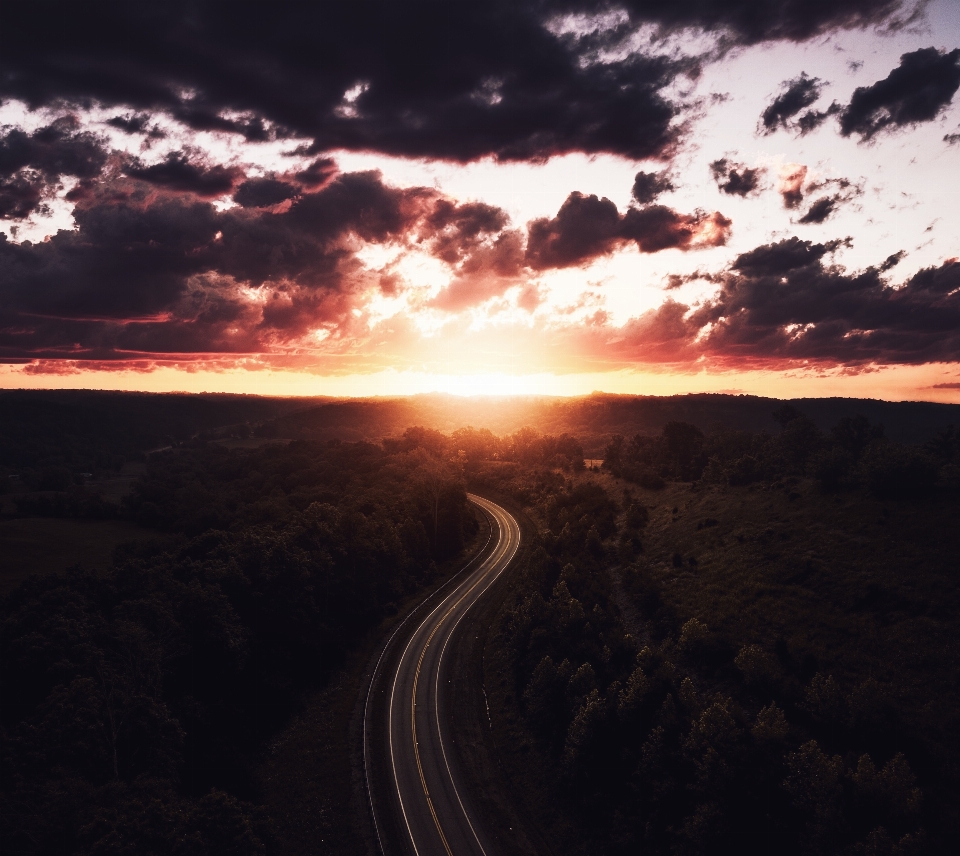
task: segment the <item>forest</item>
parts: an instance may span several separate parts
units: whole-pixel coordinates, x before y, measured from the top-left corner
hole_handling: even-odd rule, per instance
[[[117,513],[141,523],[154,537],[115,550],[113,567],[103,573],[77,565],[63,574],[29,579],[3,600],[1,629],[4,850],[10,853],[275,853],[270,820],[257,807],[256,758],[264,740],[284,724],[310,687],[323,683],[361,636],[396,607],[398,598],[433,581],[439,562],[458,554],[477,526],[456,471],[425,465],[422,451],[390,453],[371,444],[297,443],[233,451],[208,443],[154,456]]]
[[[152,410],[113,427],[135,435],[104,445],[94,431],[27,430],[55,416],[5,416],[7,480],[2,526],[114,522],[140,535],[115,547],[110,563],[80,562],[6,586],[0,608],[0,819],[5,852],[28,854],[258,854],[326,851],[319,841],[294,845],[263,788],[268,748],[308,712],[318,690],[343,696],[348,718],[356,686],[341,680],[384,627],[444,580],[479,537],[481,524],[465,499],[469,489],[507,504],[522,521],[524,546],[484,645],[493,742],[519,803],[557,854],[686,853],[906,854],[948,852],[960,828],[960,711],[956,515],[960,501],[960,433],[938,426],[919,443],[904,443],[863,414],[847,414],[825,429],[796,403],[773,403],[760,430],[668,419],[657,429],[605,435],[602,466],[585,466],[583,442],[573,433],[462,427],[445,432],[423,424],[392,431],[375,442],[283,437],[294,403],[264,401],[150,426]],[[132,465],[128,491],[117,497],[97,487]],[[346,773],[321,787],[350,793]],[[42,474],[57,466],[69,475],[54,485]],[[90,425],[108,422],[94,403]],[[346,718],[330,731],[347,741]]]
[[[518,583],[502,609],[490,646],[489,683],[495,686],[503,757],[522,759],[510,769],[557,853],[798,853],[898,854],[951,852],[958,828],[957,650],[957,534],[959,437],[948,428],[920,447],[892,442],[864,417],[843,418],[827,433],[789,404],[773,411],[770,432],[702,431],[690,423],[669,422],[658,435],[615,436],[607,446],[602,473],[571,477],[558,472],[488,473],[489,484],[525,505],[534,529]]]

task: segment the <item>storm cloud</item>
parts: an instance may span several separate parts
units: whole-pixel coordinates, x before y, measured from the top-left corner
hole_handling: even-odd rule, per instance
[[[245,5],[240,15],[235,4],[221,0],[177,1],[156,5],[109,2],[93,4],[22,3],[7,7],[0,37],[0,97],[20,99],[32,107],[94,102],[133,111],[115,125],[131,131],[147,125],[142,116],[162,112],[196,129],[236,133],[254,141],[291,135],[313,139],[320,152],[341,148],[464,161],[491,155],[503,160],[540,159],[569,151],[607,152],[637,159],[662,156],[675,143],[674,121],[683,108],[664,93],[679,76],[694,73],[701,59],[636,53],[599,62],[590,59],[641,26],[652,25],[664,33],[693,28],[713,33],[728,47],[774,40],[803,41],[836,29],[891,23],[911,7],[898,0],[840,0],[810,5],[786,0],[625,2],[623,24],[591,33],[566,31],[556,25],[566,15],[599,16],[612,8],[605,0],[493,0],[484,4],[426,2]]]

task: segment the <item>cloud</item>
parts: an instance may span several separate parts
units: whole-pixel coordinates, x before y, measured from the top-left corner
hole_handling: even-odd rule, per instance
[[[796,131],[802,136],[816,129],[828,118],[839,113],[841,108],[835,103],[823,111],[806,110],[819,99],[825,84],[821,79],[808,77],[804,72],[799,77],[781,83],[781,92],[763,112],[760,119],[761,133],[767,135],[781,128]]]
[[[762,177],[765,171],[761,168],[748,168],[743,164],[730,161],[725,157],[710,163],[710,169],[719,189],[725,194],[745,197],[758,189]]]
[[[35,213],[45,213],[47,207],[42,203],[47,191],[47,184],[41,176],[25,172],[21,172],[8,178],[0,178],[0,218],[18,220],[24,219]]]
[[[960,262],[951,259],[938,267],[923,269],[898,286],[890,285],[882,275],[885,264],[850,273],[832,261],[832,253],[848,241],[814,243],[794,237],[742,253],[728,269],[716,278],[719,288],[713,296],[691,306],[670,298],[618,328],[606,325],[599,329],[571,328],[562,335],[562,351],[619,368],[661,364],[677,368],[751,369],[836,368],[863,371],[873,366],[955,362],[960,358]]]
[[[311,163],[304,169],[295,174],[296,180],[303,186],[312,189],[316,189],[328,183],[337,172],[336,162],[330,158],[319,158]]]
[[[907,254],[902,250],[888,256],[886,260],[878,266],[879,272],[883,273],[895,267],[902,259]]]
[[[819,224],[824,222],[835,210],[840,197],[836,196],[831,196],[821,198],[812,203],[809,209],[799,218],[798,222],[802,224]]]
[[[887,284],[880,275],[886,264],[850,274],[824,259],[839,243],[815,244],[794,238],[741,254],[717,295],[693,312],[690,319],[700,331],[700,346],[719,359],[754,358],[784,362],[810,361],[849,365],[954,361],[960,358],[960,263],[951,260],[939,267],[922,269],[898,289]]]
[[[862,195],[863,191],[862,185],[856,184],[845,178],[835,178],[812,182],[802,189],[804,193],[811,193],[829,189],[834,190],[831,194],[815,200],[797,222],[801,224],[819,224],[824,222],[841,206]]]
[[[0,218],[23,219],[34,213],[44,213],[45,200],[53,196],[61,186],[61,179],[65,176],[75,177],[83,181],[92,179],[100,175],[108,159],[108,152],[102,138],[88,131],[81,131],[75,117],[67,115],[29,134],[20,128],[6,127],[0,129]]]
[[[731,222],[718,212],[707,214],[702,212],[686,215],[660,205],[631,208],[622,216],[610,199],[574,192],[569,195],[553,219],[542,218],[532,221],[528,226],[527,264],[535,270],[576,266],[610,253],[629,242],[634,242],[641,252],[650,253],[672,248],[684,250],[723,245],[729,236]]]
[[[299,188],[291,183],[272,177],[249,179],[240,184],[233,196],[234,201],[241,206],[246,208],[255,207],[268,207],[293,198],[299,193]]]
[[[804,198],[803,186],[807,176],[808,168],[802,164],[789,163],[784,165],[780,170],[778,192],[782,195],[785,208],[792,209],[798,207]]]
[[[140,159],[131,159],[123,168],[124,173],[129,176],[172,191],[196,193],[200,197],[215,198],[229,193],[242,172],[239,168],[226,167],[218,164],[209,165],[200,161],[191,160],[187,153],[179,150],[168,154],[165,159],[155,164],[145,165]]]
[[[798,78],[781,83],[781,92],[763,112],[761,118],[763,132],[769,134],[780,128],[790,128],[794,117],[819,99],[824,82],[818,78],[810,78],[804,72]]]
[[[156,125],[147,127],[152,118],[148,113],[138,112],[114,116],[107,120],[106,124],[132,135],[137,134],[143,134],[153,139],[160,139],[165,137],[166,133]]]
[[[747,0],[733,4],[726,0],[706,0],[693,3],[659,2],[652,4],[629,3],[648,10],[652,7],[657,11],[647,13],[667,26],[703,28],[710,31],[721,30],[726,32],[731,44],[745,45],[774,40],[804,41],[834,30],[858,28],[883,24],[898,28],[913,20],[922,8],[922,4],[909,4],[894,0],[838,0],[832,3],[797,3],[792,0]]]
[[[652,203],[663,193],[672,191],[676,189],[669,176],[666,172],[654,173],[640,171],[636,174],[631,196],[642,205]]]
[[[900,59],[900,65],[885,78],[867,87],[859,87],[854,91],[849,104],[840,114],[840,127],[842,136],[859,135],[862,141],[869,140],[881,131],[890,131],[934,120],[949,104],[960,85],[960,49],[945,53],[931,47],[903,54]]]
[[[890,25],[906,8],[900,0],[836,0],[830,3],[763,2],[625,3],[625,25],[591,34],[556,32],[550,24],[563,15],[598,16],[611,8],[605,0],[492,0],[483,4],[426,2],[251,5],[238,15],[230,4],[203,0],[194,3],[136,4],[117,2],[61,5],[54,16],[44,4],[23,3],[5,11],[5,25],[0,32],[0,98],[17,98],[35,108],[63,104],[98,104],[142,114],[165,113],[198,130],[239,134],[253,142],[289,136],[314,139],[317,153],[340,148],[463,161],[492,156],[502,160],[537,160],[568,152],[611,153],[633,158],[664,157],[677,142],[676,120],[685,107],[667,94],[670,86],[716,54],[688,57],[642,52],[615,53],[627,33],[651,25],[664,33],[690,30],[714,34],[726,48],[772,40],[803,41],[842,28]],[[124,120],[127,129],[136,131],[136,120]]]
[[[381,275],[364,267],[356,253],[369,243],[425,250],[451,268],[451,284],[443,308],[458,309],[520,284],[524,240],[501,209],[480,203],[457,204],[430,187],[391,187],[375,172],[338,174],[318,191],[290,196],[288,206],[260,207],[294,187],[288,176],[242,183],[236,193],[253,204],[220,210],[197,193],[139,191],[137,182],[121,175],[101,185],[74,211],[76,229],[61,231],[43,243],[15,243],[0,237],[0,359],[129,360],[146,354],[152,359],[218,354],[275,354],[299,346],[319,328],[345,348],[365,335],[361,317],[369,293],[379,288]],[[402,283],[387,283],[387,290],[398,291]]]

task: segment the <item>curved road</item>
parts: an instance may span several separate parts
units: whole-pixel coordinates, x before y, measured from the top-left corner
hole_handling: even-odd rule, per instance
[[[382,812],[388,803],[395,811],[397,824],[385,824],[374,801],[370,800],[380,845],[384,850],[383,831],[389,825],[404,831],[407,846],[389,847],[390,852],[404,850],[420,856],[494,856],[495,851],[490,839],[480,825],[471,795],[465,786],[454,748],[455,738],[450,729],[449,669],[453,660],[451,641],[460,623],[512,560],[519,546],[520,532],[516,520],[498,505],[471,493],[468,499],[483,510],[492,520],[494,547],[484,560],[453,589],[411,632],[394,671],[383,678],[383,690],[387,697],[388,750],[386,784],[393,791],[388,802],[380,803]]]

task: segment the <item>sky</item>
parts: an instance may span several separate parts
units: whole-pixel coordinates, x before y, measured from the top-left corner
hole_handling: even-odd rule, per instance
[[[0,387],[220,391],[284,395],[537,394],[734,392],[782,397],[837,396],[960,402],[960,4],[955,0],[691,0],[330,3],[194,3],[21,4],[6,10],[0,37]]]

